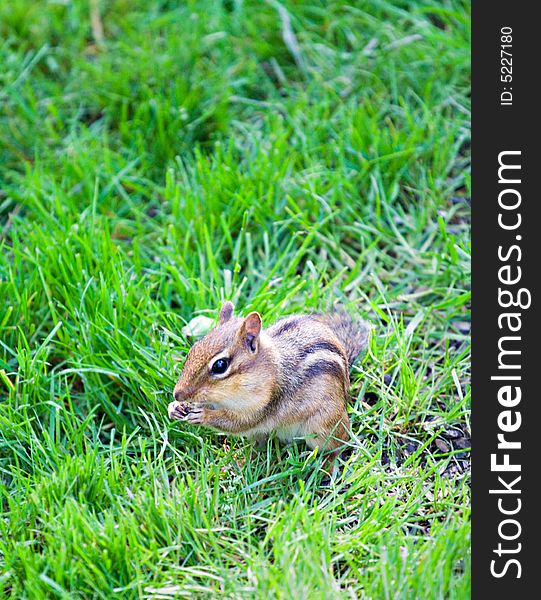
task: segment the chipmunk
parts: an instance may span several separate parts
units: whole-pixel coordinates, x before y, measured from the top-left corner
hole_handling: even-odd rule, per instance
[[[275,430],[279,439],[288,440],[300,436],[310,436],[306,440],[309,447],[323,447],[330,453],[325,465],[332,463],[339,453],[339,448],[348,438],[349,420],[346,408],[349,388],[349,369],[367,343],[370,327],[362,320],[355,321],[345,312],[293,315],[277,321],[267,329],[262,329],[262,317],[255,311],[242,318],[235,316],[232,302],[225,302],[220,309],[217,326],[190,348],[182,373],[173,391],[174,399],[168,406],[169,417],[251,438],[260,446],[265,444],[269,434]]]

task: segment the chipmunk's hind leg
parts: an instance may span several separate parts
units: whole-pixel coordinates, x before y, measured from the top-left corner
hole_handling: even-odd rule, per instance
[[[321,468],[328,473],[334,479],[337,473],[337,460],[343,449],[344,444],[349,438],[349,419],[345,408],[331,418],[324,418],[317,424],[312,424],[312,426],[317,432],[316,437],[307,438],[307,445],[312,449],[317,447],[325,454],[325,458]]]
[[[349,433],[350,423],[346,408],[347,404],[347,393],[343,381],[336,377],[327,374],[314,381],[308,393],[308,398],[317,399],[312,405],[313,409],[305,424],[305,431],[316,435],[306,438],[307,445],[311,448],[318,447],[326,456],[322,468],[326,471],[336,473],[336,462],[344,446],[350,437]]]
[[[344,444],[349,438],[349,419],[346,408],[347,404],[347,389],[345,376],[342,369],[328,358],[322,364],[316,363],[311,371],[312,377],[300,390],[289,405],[289,417],[293,406],[295,411],[295,419],[294,424],[298,426],[298,433],[304,437],[308,446],[312,449],[318,447],[325,457],[322,469],[331,473]]]

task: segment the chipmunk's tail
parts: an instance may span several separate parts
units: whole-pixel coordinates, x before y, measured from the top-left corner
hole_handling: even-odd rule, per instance
[[[347,312],[343,309],[339,309],[325,315],[325,320],[328,325],[333,331],[346,350],[348,361],[348,366],[351,367],[362,351],[368,344],[369,337],[372,326],[361,318],[355,319]]]

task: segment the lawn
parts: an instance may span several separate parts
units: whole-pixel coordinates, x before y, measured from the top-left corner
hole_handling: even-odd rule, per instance
[[[456,0],[294,2],[125,0],[16,0],[0,5],[0,596],[8,598],[335,598],[468,598],[470,591],[470,360],[469,2]],[[334,483],[326,486],[318,469],[322,458],[299,441],[288,446],[274,441],[257,453],[247,441],[168,420],[166,407],[191,342],[181,331],[197,315],[214,318],[222,300],[233,299],[240,314],[257,309],[267,324],[281,316],[342,304],[375,325],[370,347],[351,371],[352,439]]]

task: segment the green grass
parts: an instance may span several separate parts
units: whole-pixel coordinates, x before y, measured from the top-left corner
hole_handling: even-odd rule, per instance
[[[20,0],[0,3],[0,490],[0,596],[17,598],[214,597],[245,598],[469,598],[469,355],[469,2],[456,0],[295,2],[124,0],[95,2]],[[352,371],[352,442],[335,485],[325,488],[317,468],[322,459],[300,443],[256,453],[242,440],[168,421],[165,408],[190,343],[180,331],[196,314],[214,316],[222,299],[232,299],[242,313],[256,308],[267,323],[280,316],[343,303],[376,325],[369,351]]]

